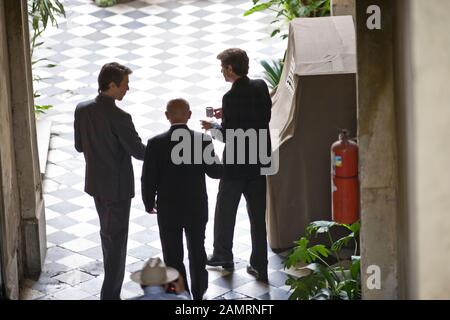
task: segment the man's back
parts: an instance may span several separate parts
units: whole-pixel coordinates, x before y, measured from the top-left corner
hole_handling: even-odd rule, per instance
[[[91,195],[113,200],[128,199],[134,196],[134,175],[131,160],[131,155],[140,160],[144,159],[145,148],[134,127],[130,115],[115,106],[114,99],[105,95],[98,95],[96,99],[80,103],[77,107],[75,113],[75,147],[79,152],[83,152],[86,162],[86,180],[85,191]]]
[[[271,111],[272,103],[267,86],[263,80],[256,79],[256,80],[249,79],[248,77],[244,76],[236,81],[228,92],[223,96],[223,118],[222,127],[229,129],[264,129],[268,128],[269,123],[271,116]]]
[[[206,137],[200,133],[189,130],[186,125],[174,126],[168,131],[153,138],[148,141],[146,156],[144,162],[142,181],[142,187],[144,202],[147,206],[154,198],[157,193],[157,209],[162,219],[172,222],[187,223],[197,221],[206,221],[208,206],[205,179],[205,173],[213,178],[220,178],[222,174],[222,164],[206,164],[202,157],[205,149],[212,145],[211,141],[203,141]],[[174,131],[191,141],[186,150],[178,152],[176,148],[185,140],[171,141]],[[185,163],[180,163],[182,158],[190,160]],[[190,151],[190,157],[182,153]],[[198,143],[198,150],[195,149],[195,143]],[[171,218],[178,218],[174,222]]]
[[[261,151],[264,157],[270,156],[271,152],[271,146],[269,128],[269,123],[271,116],[271,111],[272,103],[267,86],[263,80],[253,80],[245,76],[234,82],[230,90],[223,96],[222,133],[224,136],[225,147],[223,156],[225,167],[224,177],[233,179],[250,178],[259,177],[261,167],[268,164],[266,163],[260,164]],[[231,140],[228,134],[230,130],[239,136],[239,128],[248,134],[245,138],[245,154],[241,154],[243,149],[239,148],[239,142],[244,140],[244,139],[234,138],[234,159],[227,158],[227,149],[231,146],[230,142]],[[245,164],[238,162],[239,158],[245,157]],[[249,137],[254,137],[257,139],[251,142]],[[265,146],[265,150],[260,151],[261,146]]]

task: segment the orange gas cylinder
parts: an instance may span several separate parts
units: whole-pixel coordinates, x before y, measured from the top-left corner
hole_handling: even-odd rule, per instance
[[[349,139],[347,130],[342,130],[339,136],[339,140],[332,145],[331,150],[332,182],[332,215],[333,221],[340,223],[351,224],[355,222],[359,219],[359,191],[358,168],[358,148],[357,144]]]

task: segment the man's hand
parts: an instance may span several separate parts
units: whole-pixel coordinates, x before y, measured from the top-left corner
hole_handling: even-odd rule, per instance
[[[212,123],[204,120],[201,120],[202,129],[207,130],[211,129],[212,127]]]
[[[180,273],[180,275],[176,281],[172,282],[175,288],[175,292],[178,294],[180,294],[184,292],[186,290],[184,285],[184,281],[182,276]]]
[[[222,117],[222,108],[217,108],[213,110],[214,114],[214,117],[217,119],[221,119]]]
[[[157,214],[157,208],[155,207],[150,210],[146,210],[148,214]]]

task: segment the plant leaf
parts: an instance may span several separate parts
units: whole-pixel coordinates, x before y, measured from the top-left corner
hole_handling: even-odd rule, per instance
[[[353,232],[354,232],[356,236],[359,235],[360,227],[360,221],[358,221],[354,223],[350,226],[350,228],[352,231]]]
[[[354,233],[356,238],[359,234],[360,228],[360,221],[357,221],[351,225],[346,224],[342,224],[340,225],[346,228]]]
[[[39,58],[41,59],[34,60],[32,61],[32,65],[33,65],[41,61],[45,61],[49,59],[45,58]]]
[[[271,7],[272,6],[274,1],[269,1],[271,2],[263,3],[259,4],[253,7],[244,13],[244,16],[247,16],[253,13],[257,12],[262,11]]]
[[[273,37],[277,34],[281,32],[281,30],[280,29],[276,29],[271,33],[270,37]]]
[[[36,114],[42,114],[44,113],[49,109],[53,107],[53,105],[35,105],[35,110],[34,110]]]
[[[322,245],[315,245],[309,249],[310,251],[316,253],[314,254],[320,255],[324,257],[328,257],[330,253],[330,252],[326,246]]]
[[[307,227],[307,231],[308,235],[317,234],[327,233],[333,227],[339,225],[338,223],[331,221],[315,221],[310,223]]]
[[[311,300],[330,300],[332,295],[331,291],[327,288],[321,288],[318,293],[312,297],[311,296]]]
[[[360,274],[360,257],[358,256],[352,256],[352,263],[350,269],[351,276],[353,280],[357,280]]]
[[[332,244],[331,250],[336,252],[340,250],[345,246],[353,239],[354,239],[354,235],[353,231],[350,235],[343,237],[336,241]]]
[[[267,61],[264,60],[260,62],[264,69],[264,76],[267,81],[272,89],[276,88],[278,85],[281,78],[283,68],[283,64],[281,60],[276,61],[272,61],[272,65]]]

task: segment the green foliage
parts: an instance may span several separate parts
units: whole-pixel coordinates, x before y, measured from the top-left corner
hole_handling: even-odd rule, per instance
[[[95,4],[100,7],[109,7],[114,5],[117,4],[117,0],[95,0]]]
[[[28,12],[30,28],[30,50],[33,70],[39,67],[53,68],[57,65],[50,63],[44,65],[38,66],[38,62],[47,61],[49,60],[45,58],[37,59],[33,59],[35,49],[43,45],[45,42],[38,40],[47,27],[49,22],[54,26],[58,26],[56,18],[58,16],[65,16],[65,10],[63,4],[58,0],[28,0]],[[39,114],[43,113],[54,106],[50,105],[45,105],[43,106],[35,105],[35,113]],[[43,79],[33,73],[33,82],[36,83]],[[34,98],[38,98],[40,96],[38,92],[34,92]]]
[[[306,237],[301,237],[298,241],[294,241],[296,245],[288,256],[285,261],[285,268],[293,268],[304,271],[308,271],[308,275],[298,278],[291,276],[286,280],[286,285],[290,285],[292,292],[289,299],[294,300],[354,300],[361,299],[360,258],[357,254],[357,240],[359,236],[360,224],[359,222],[350,225],[327,221],[316,221],[309,224],[306,229]],[[351,259],[351,264],[349,269],[345,269],[340,258],[341,249],[348,245],[350,241],[354,241],[355,245],[355,252]],[[329,241],[329,247],[322,244],[310,246],[310,238],[320,234],[327,234]],[[349,234],[336,241],[333,241],[330,230],[337,227],[348,229]],[[338,264],[332,266],[324,260],[332,254],[337,260]],[[308,264],[304,267],[300,268],[297,267],[299,263]]]
[[[309,240],[303,237],[301,239],[295,242],[296,246],[293,251],[288,258],[285,263],[286,267],[289,268],[296,265],[299,260],[306,263],[310,263],[316,260],[319,256],[325,257],[329,257],[330,251],[323,245],[316,245],[308,248]]]
[[[276,89],[280,81],[282,72],[283,70],[283,65],[284,65],[282,60],[273,60],[271,63],[265,60],[264,60],[260,62],[264,69],[264,77],[269,84],[271,88],[272,89]]]
[[[39,37],[40,37],[47,27],[50,21],[51,25],[58,26],[56,18],[58,16],[65,16],[65,10],[63,4],[58,0],[28,0],[28,6],[29,22],[32,28],[31,37],[31,53],[33,56],[33,50],[37,47],[41,46],[44,42],[35,43]]]
[[[274,20],[270,23],[276,25],[275,29],[271,32],[271,37],[272,37],[278,34],[284,39],[287,37],[287,33],[281,33],[282,30],[285,30],[289,22],[295,18],[304,17],[313,17],[330,16],[330,0],[271,0],[263,2],[259,0],[252,0],[254,6],[243,14],[247,16],[251,14],[265,10],[271,10],[276,14]]]
[[[307,235],[312,236],[310,235],[317,234],[328,233],[330,229],[334,226],[339,225],[335,222],[331,221],[317,221],[310,223],[307,227]]]
[[[40,114],[44,113],[49,109],[53,107],[52,105],[46,105],[40,106],[42,105],[35,105],[35,112],[36,114]]]

